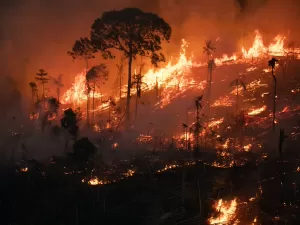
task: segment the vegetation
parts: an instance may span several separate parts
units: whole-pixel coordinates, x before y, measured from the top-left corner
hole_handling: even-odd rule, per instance
[[[160,61],[165,61],[164,54],[160,53],[162,41],[169,41],[171,36],[171,27],[160,17],[152,13],[146,13],[136,8],[124,8],[126,9],[104,12],[100,18],[96,19],[92,26],[91,36],[91,40],[96,49],[101,52],[104,58],[115,58],[111,49],[119,50],[128,60],[128,71],[127,94],[126,112],[128,125],[129,124],[130,114],[130,97],[132,80],[132,62],[138,55],[150,58],[152,64],[157,66]]]
[[[72,50],[67,52],[73,59],[83,59],[85,63],[86,70],[86,75],[87,75],[89,68],[89,60],[95,58],[94,54],[96,51],[90,40],[87,38],[81,38],[78,40],[76,40],[74,45],[73,46]],[[89,122],[90,124],[89,117],[89,113],[90,105],[89,101],[91,88],[90,87],[88,82],[86,82],[86,86],[87,104],[87,108],[86,112],[87,116],[87,125],[89,128]]]
[[[275,131],[275,123],[276,121],[275,122],[276,117],[275,119],[276,110],[276,106],[277,90],[277,80],[275,75],[274,72],[276,64],[279,61],[275,58],[272,58],[272,59],[268,61],[268,65],[270,66],[272,70],[272,74],[274,85],[273,102],[273,120],[272,118],[273,131]]]

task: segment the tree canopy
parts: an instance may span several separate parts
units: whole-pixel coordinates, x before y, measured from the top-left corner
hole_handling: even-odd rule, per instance
[[[104,12],[100,18],[96,19],[92,26],[91,35],[91,43],[102,53],[105,58],[113,58],[114,56],[110,50],[115,49],[120,50],[126,57],[135,59],[137,55],[145,56],[151,58],[151,62],[155,65],[160,61],[164,61],[165,59],[164,55],[158,52],[161,48],[161,44],[163,40],[169,41],[171,36],[171,27],[161,18],[155,14],[144,12],[136,8],[124,8],[126,9]]]

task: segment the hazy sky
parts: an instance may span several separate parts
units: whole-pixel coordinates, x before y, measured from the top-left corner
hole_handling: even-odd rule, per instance
[[[77,38],[89,35],[90,27],[94,20],[105,10],[118,9],[131,6],[138,7],[148,11],[154,11],[164,18],[173,28],[172,42],[165,48],[168,54],[177,54],[179,50],[180,39],[184,38],[191,43],[195,52],[201,54],[204,40],[221,36],[224,40],[232,38],[232,43],[224,43],[219,51],[232,51],[239,47],[234,37],[241,33],[239,28],[243,17],[250,36],[253,35],[253,30],[257,28],[273,37],[275,33],[282,32],[286,33],[290,30],[298,31],[298,24],[300,12],[300,0],[250,0],[243,5],[247,6],[243,11],[244,18],[240,13],[241,9],[236,0],[155,0],[150,1],[144,0],[112,0],[108,1],[90,0],[0,0],[0,37],[1,41],[0,60],[0,66],[2,73],[11,75],[18,78],[20,86],[27,90],[27,85],[34,77],[35,71],[40,68],[45,68],[53,77],[60,73],[65,74],[65,79],[68,84],[73,80],[74,75],[82,69],[83,65],[80,61],[74,62],[66,53]],[[103,59],[97,59],[99,63]]]

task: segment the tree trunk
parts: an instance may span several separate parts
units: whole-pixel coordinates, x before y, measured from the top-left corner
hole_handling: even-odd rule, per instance
[[[136,92],[137,90],[136,97],[135,110],[135,121],[137,119],[138,107],[138,87],[137,89]],[[138,84],[137,83],[137,85],[138,85]]]
[[[95,87],[96,80],[94,77],[93,85],[93,89],[92,102],[92,106],[93,110],[92,115],[92,124],[94,124],[94,117],[95,105],[95,101],[94,94],[95,96],[95,91],[96,85]]]
[[[272,123],[273,127],[273,131],[275,132],[275,121],[276,105],[276,98],[277,92],[276,94],[277,90],[277,83],[276,79],[274,75],[274,69],[272,69],[272,74],[274,82],[274,89],[273,104],[273,119]]]
[[[236,92],[237,90],[236,97],[237,97],[236,104],[236,123],[238,120],[238,81],[236,81]]]
[[[86,115],[87,121],[86,119],[87,125],[88,129],[89,127],[89,93],[90,95],[89,91],[90,93],[89,89],[89,85],[86,79],[87,96],[87,106],[86,111],[87,117]],[[85,59],[86,67],[86,71],[85,78],[86,78],[88,71],[88,61],[89,60]]]
[[[119,72],[119,77],[120,75],[119,80],[119,96],[121,102],[122,94],[122,74],[123,73]],[[123,68],[123,65],[122,66]]]
[[[130,123],[130,103],[131,81],[131,75],[132,59],[132,54],[130,54],[128,64],[128,83],[127,92],[126,109],[126,115],[127,123],[127,127],[129,127]]]
[[[43,97],[44,109],[46,109],[45,97],[44,88],[44,82],[42,81]]]

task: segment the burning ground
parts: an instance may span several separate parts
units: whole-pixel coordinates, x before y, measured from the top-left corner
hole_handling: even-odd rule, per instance
[[[132,96],[132,117],[131,127],[127,131],[123,125],[124,101],[126,86],[122,85],[111,93],[102,92],[100,87],[88,97],[94,99],[94,107],[89,107],[88,114],[94,116],[91,121],[93,129],[85,129],[86,109],[85,74],[81,73],[76,76],[71,87],[60,96],[61,105],[59,110],[64,111],[69,107],[80,108],[76,113],[81,116],[79,139],[87,135],[98,152],[90,162],[84,162],[72,154],[66,159],[54,158],[42,165],[34,161],[27,162],[23,161],[17,165],[16,172],[21,179],[37,182],[50,177],[59,176],[65,187],[75,182],[77,187],[84,188],[83,196],[96,197],[97,203],[81,200],[90,206],[106,200],[106,196],[100,201],[100,197],[107,188],[110,193],[117,194],[112,189],[118,184],[125,189],[133,186],[147,181],[150,187],[149,192],[157,190],[165,185],[171,187],[163,189],[158,199],[161,212],[156,212],[160,221],[171,220],[178,222],[187,221],[192,224],[191,220],[198,223],[203,220],[210,224],[258,224],[258,221],[289,219],[297,209],[297,196],[281,198],[280,203],[276,202],[276,209],[261,206],[258,213],[257,204],[267,204],[262,197],[264,191],[273,186],[267,183],[271,180],[281,183],[285,174],[286,191],[295,182],[299,164],[297,160],[286,159],[290,165],[284,166],[284,161],[277,162],[278,155],[277,146],[279,128],[285,128],[284,133],[287,137],[284,155],[296,156],[295,150],[299,140],[299,125],[297,120],[300,111],[299,100],[299,77],[296,72],[300,70],[300,64],[298,58],[299,48],[288,46],[285,36],[277,35],[271,43],[263,43],[263,38],[257,30],[254,34],[253,46],[247,48],[243,47],[240,52],[222,56],[214,55],[215,68],[212,72],[211,94],[209,99],[209,83],[207,79],[207,63],[198,61],[196,56],[187,57],[188,42],[183,39],[180,56],[158,69],[149,69],[142,73],[142,98],[137,97],[138,90],[133,87]],[[40,106],[40,110],[30,115],[31,125],[43,136],[39,130],[50,133],[53,127],[59,123],[61,111],[45,115],[45,109]],[[272,132],[273,93],[272,72],[268,64],[271,57],[275,57],[279,60],[274,68],[277,81],[276,112],[275,116],[276,132]],[[10,130],[13,137],[23,141],[22,154],[29,150],[27,157],[31,158],[34,154],[30,151],[32,142],[22,133]],[[55,139],[48,140],[67,152],[71,151],[67,135],[59,129],[62,135]],[[193,159],[193,153],[198,141],[202,155],[201,160]],[[109,204],[113,204],[112,216],[117,210],[126,211],[124,205],[118,209],[117,199],[113,198]],[[106,206],[94,206],[91,214],[94,218],[96,209],[102,210],[106,219]],[[270,168],[280,167],[279,176],[270,173]],[[201,130],[197,133],[195,127],[197,116],[201,123]],[[245,185],[239,188],[239,183],[253,182],[248,189]],[[174,196],[161,197],[170,191],[174,191]],[[282,208],[290,206],[293,210],[285,212]],[[279,188],[274,188],[275,195],[283,191]],[[176,207],[172,207],[172,198],[176,199]],[[202,99],[195,102],[195,97],[204,95]],[[189,173],[193,173],[192,179],[187,178]],[[203,107],[197,108],[200,100]],[[200,170],[206,175],[199,175]],[[265,163],[266,158],[272,159]],[[249,175],[249,181],[244,177]],[[183,196],[180,201],[177,196]]]

